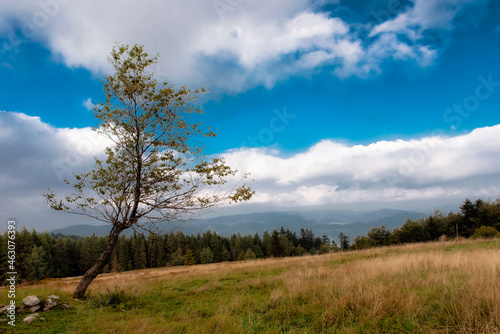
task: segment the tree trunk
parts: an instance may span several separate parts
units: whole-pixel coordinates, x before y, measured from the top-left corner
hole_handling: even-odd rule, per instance
[[[102,272],[104,267],[108,261],[111,255],[120,234],[125,228],[121,225],[117,225],[112,228],[109,235],[108,242],[105,248],[100,256],[94,265],[85,273],[76,289],[73,294],[73,298],[81,299],[86,291],[91,282]]]

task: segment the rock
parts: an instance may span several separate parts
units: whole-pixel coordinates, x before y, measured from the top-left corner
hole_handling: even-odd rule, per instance
[[[25,306],[31,307],[39,304],[42,301],[35,295],[31,295],[26,297],[22,300]]]
[[[43,309],[45,311],[49,310],[54,307],[57,306],[57,303],[51,299],[49,298]]]
[[[67,303],[65,302],[60,305],[65,308],[70,308],[71,306]]]
[[[28,324],[32,322],[32,321],[36,319],[36,317],[32,315],[30,315],[26,317],[22,320],[24,323],[28,323]]]
[[[56,295],[51,295],[46,298],[51,299],[53,300],[56,299],[60,299],[60,297]]]
[[[6,312],[7,308],[7,306],[4,306],[0,308],[0,314],[1,314],[5,312]]]
[[[41,309],[42,308],[38,305],[36,305],[30,308],[30,312],[35,312]]]

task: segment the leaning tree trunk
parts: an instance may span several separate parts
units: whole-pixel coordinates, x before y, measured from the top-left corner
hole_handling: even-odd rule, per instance
[[[73,294],[73,298],[81,299],[86,291],[91,282],[102,272],[104,267],[108,261],[117,242],[119,236],[121,232],[126,228],[121,225],[113,226],[110,233],[107,244],[105,248],[100,256],[94,265],[85,273],[76,289]]]

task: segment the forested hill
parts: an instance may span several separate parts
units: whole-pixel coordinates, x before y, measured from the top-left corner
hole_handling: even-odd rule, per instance
[[[460,211],[456,213],[451,212],[446,215],[439,211],[427,216],[414,219],[402,216],[402,211],[386,218],[379,218],[390,211],[372,213],[372,217],[385,224],[367,229],[368,222],[350,223],[334,221],[329,212],[316,212],[314,229],[302,226],[297,232],[292,224],[281,221],[282,227],[261,233],[233,233],[227,236],[209,230],[203,233],[189,234],[179,231],[169,233],[163,236],[138,234],[121,236],[105,269],[108,272],[181,265],[273,257],[296,256],[374,247],[397,244],[432,241],[460,237],[500,237],[500,199],[493,202],[483,201],[479,199],[473,202],[466,199],[460,207]],[[15,232],[16,252],[16,267],[18,271],[18,278],[22,281],[42,279],[48,277],[60,277],[81,275],[93,265],[106,244],[106,236],[71,237],[44,232],[30,231],[25,228]],[[255,223],[256,216],[242,215],[235,221],[225,217],[226,225],[236,229],[246,223]],[[7,252],[0,252],[0,282],[5,283],[5,273],[7,273]],[[366,229],[354,238],[350,238],[347,233],[349,226],[359,224]],[[336,235],[318,232],[325,223],[331,231],[335,228],[345,228]],[[0,249],[7,249],[8,235],[0,233]],[[388,224],[391,219],[400,219],[396,229]],[[369,219],[358,213],[357,220]],[[296,214],[280,216],[290,219]],[[302,218],[304,224],[311,222]],[[261,214],[260,218],[265,219],[266,215]],[[231,226],[226,222],[234,222]]]
[[[202,234],[208,230],[215,231],[220,235],[229,236],[234,233],[247,234],[261,233],[278,229],[282,226],[298,233],[301,228],[311,228],[317,235],[326,235],[332,238],[342,232],[352,239],[357,235],[366,234],[371,227],[377,227],[383,224],[388,228],[394,228],[402,225],[406,218],[417,219],[426,216],[426,213],[411,211],[384,209],[383,210],[373,211],[324,210],[305,212],[265,212],[248,214],[230,215],[206,219],[194,219],[186,223],[178,224],[171,227],[173,232],[180,231],[186,234]],[[75,225],[50,231],[54,234],[72,235],[85,237],[94,234],[98,236],[104,236],[109,233],[110,225]],[[125,231],[125,235],[129,236],[133,235],[133,230]]]

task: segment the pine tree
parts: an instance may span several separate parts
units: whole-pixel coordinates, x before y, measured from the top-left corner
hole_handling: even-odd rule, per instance
[[[270,245],[270,256],[275,257],[279,257],[283,256],[283,251],[282,246],[280,242],[280,236],[277,230],[275,228],[272,233]]]
[[[32,236],[29,230],[24,226],[21,231],[16,230],[16,236],[15,240],[16,246],[16,268],[20,279],[27,278],[28,274],[29,267],[28,262],[28,258],[32,255],[33,245]]]
[[[47,277],[48,268],[47,267],[47,263],[45,260],[46,250],[41,246],[34,246],[30,255],[27,260],[27,268],[28,266],[27,279],[30,280],[41,280]]]
[[[97,236],[93,232],[93,235],[89,237],[85,237],[82,243],[80,253],[79,266],[80,272],[84,272],[88,270],[95,262],[99,256],[100,252],[99,240]]]
[[[185,264],[185,260],[183,254],[182,248],[180,246],[175,252],[171,254],[171,264],[174,266],[178,266],[183,265]]]
[[[68,256],[68,250],[66,244],[65,239],[60,237],[55,240],[54,249],[53,266],[52,270],[53,276],[51,277],[64,277],[69,275],[70,269],[69,271],[70,264]]]
[[[249,250],[248,248],[244,256],[245,261],[246,260],[251,260],[256,259],[256,255],[252,250],[250,247]]]
[[[338,236],[340,248],[344,251],[348,250],[349,248],[349,237],[344,234],[341,231]]]
[[[210,248],[208,246],[201,251],[200,256],[201,262],[202,264],[206,264],[213,263],[213,254]]]
[[[185,262],[184,264],[188,266],[190,265],[194,265],[196,263],[192,250],[188,247],[186,250],[184,258]]]
[[[118,264],[122,271],[127,271],[132,269],[131,265],[131,258],[130,254],[131,246],[130,240],[124,236],[123,236],[119,238],[118,247]]]

